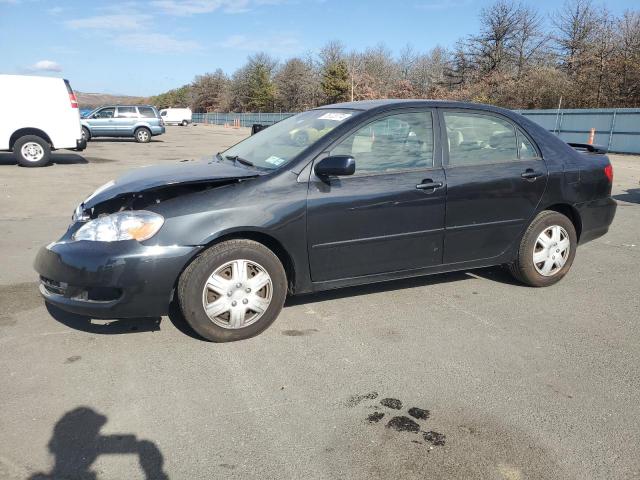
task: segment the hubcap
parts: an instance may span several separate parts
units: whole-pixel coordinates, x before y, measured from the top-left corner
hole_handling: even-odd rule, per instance
[[[203,306],[207,315],[212,322],[221,327],[231,329],[244,328],[258,321],[269,307],[272,298],[273,290],[272,280],[266,270],[259,264],[249,260],[239,259],[224,264],[213,272],[207,280],[203,290]]]
[[[569,236],[564,228],[558,225],[554,225],[548,227],[540,233],[536,241],[533,252],[533,262],[537,272],[544,276],[552,276],[562,269],[566,262],[569,256],[571,246]]]
[[[138,138],[142,141],[146,141],[148,138],[148,133],[144,130],[140,130],[138,133]]]
[[[42,159],[44,155],[44,150],[41,145],[35,142],[27,142],[22,146],[21,151],[22,157],[29,161],[36,162]]]

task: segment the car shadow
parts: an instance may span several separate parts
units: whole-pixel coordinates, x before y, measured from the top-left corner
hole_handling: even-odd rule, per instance
[[[30,476],[28,480],[87,479],[97,479],[97,473],[92,470],[92,466],[102,455],[132,455],[136,458],[143,477],[149,480],[167,480],[168,476],[164,470],[164,458],[158,446],[153,441],[138,438],[135,434],[105,434],[101,433],[102,428],[107,424],[108,418],[89,407],[81,406],[68,411],[58,420],[53,428],[52,436],[47,445],[48,451],[53,455],[53,465],[49,472],[38,472]]]
[[[65,165],[78,164],[85,164],[90,163],[83,156],[75,153],[63,153],[51,152],[51,162],[48,166],[55,164]],[[0,165],[18,165],[17,161],[13,153],[9,152],[2,152],[0,155]]]
[[[52,318],[66,326],[80,331],[97,334],[108,335],[113,335],[134,333],[151,332],[160,330],[161,317],[134,318],[126,319],[102,320],[95,320],[90,317],[67,312],[45,301],[45,305],[48,312]]]
[[[613,195],[613,198],[617,200],[629,203],[633,203],[640,204],[640,188],[633,189],[629,189],[623,194]]]

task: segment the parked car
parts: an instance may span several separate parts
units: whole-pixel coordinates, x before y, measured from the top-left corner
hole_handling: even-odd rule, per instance
[[[150,143],[151,137],[165,133],[164,123],[155,107],[147,105],[118,105],[116,106],[103,106],[94,110],[81,120],[83,137],[88,141],[95,137],[132,137],[139,143]]]
[[[19,165],[27,167],[40,167],[49,164],[51,151],[58,149],[84,150],[87,142],[82,138],[77,99],[68,81],[60,78],[14,75],[0,75],[0,103],[2,110],[0,117],[0,151],[13,151]]]
[[[160,110],[160,114],[165,124],[170,125],[172,124],[186,126],[192,122],[192,112],[190,108],[168,108]]]
[[[243,339],[262,332],[276,319],[287,296],[393,279],[506,264],[515,277],[526,285],[541,287],[554,284],[568,273],[579,245],[606,234],[617,207],[611,196],[613,173],[609,159],[594,149],[581,153],[520,114],[491,106],[452,102],[382,100],[331,105],[302,113],[270,126],[205,162],[186,162],[138,169],[98,189],[77,207],[70,227],[60,240],[40,249],[35,262],[45,300],[66,310],[101,319],[166,315],[172,300],[176,300],[189,324],[204,338],[218,342]],[[333,127],[306,147],[292,144],[289,132],[330,118]]]

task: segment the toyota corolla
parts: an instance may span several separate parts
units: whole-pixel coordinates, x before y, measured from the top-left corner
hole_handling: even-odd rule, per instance
[[[568,273],[579,245],[607,233],[617,206],[610,196],[613,173],[609,160],[598,148],[588,145],[571,146],[519,114],[491,106],[451,102],[386,100],[331,105],[289,117],[207,160],[137,169],[99,188],[76,208],[69,230],[59,239],[40,250],[34,263],[41,280],[40,291],[47,301],[62,309],[96,318],[120,318],[164,315],[176,301],[190,325],[204,338],[218,342],[245,339],[264,331],[282,310],[286,296],[415,276],[505,264],[520,282],[536,287],[553,285]],[[292,143],[291,132],[307,131],[322,123],[318,134]]]

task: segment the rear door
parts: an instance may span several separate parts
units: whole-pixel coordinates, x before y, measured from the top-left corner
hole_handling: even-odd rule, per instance
[[[383,114],[358,127],[335,145],[325,154],[338,155],[350,155],[355,158],[356,170],[353,176],[318,178],[312,172],[309,187],[307,209],[308,247],[312,281],[321,282],[421,268],[441,264],[442,255],[445,197],[444,179],[437,142],[437,121],[433,120],[433,111],[426,109],[410,109]]]
[[[116,131],[118,136],[132,136],[133,134],[134,126],[138,120],[138,113],[135,106],[118,106],[117,108],[115,121]]]
[[[547,167],[531,139],[518,127],[505,117],[495,114],[481,111],[440,109],[440,116],[443,127],[445,160],[444,165],[447,181],[446,226],[445,234],[444,263],[448,264],[492,258],[500,255],[519,239],[522,232],[535,211],[544,191],[547,180]]]

